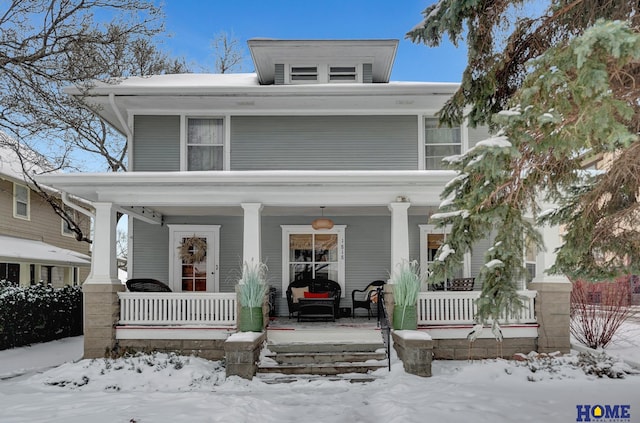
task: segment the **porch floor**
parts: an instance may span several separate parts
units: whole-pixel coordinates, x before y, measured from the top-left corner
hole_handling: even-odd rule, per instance
[[[269,344],[312,343],[316,344],[323,343],[361,344],[366,343],[381,343],[381,331],[377,326],[377,319],[368,320],[366,317],[342,318],[335,322],[313,321],[298,322],[296,318],[277,317],[270,321],[266,331]]]

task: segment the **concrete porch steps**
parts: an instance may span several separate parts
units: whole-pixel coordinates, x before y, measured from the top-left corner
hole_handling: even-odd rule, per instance
[[[367,382],[375,379],[370,373],[381,368],[387,368],[386,353],[379,331],[371,331],[365,334],[360,331],[349,336],[345,333],[325,335],[324,339],[316,337],[311,337],[309,332],[303,331],[293,331],[284,333],[268,335],[267,351],[263,352],[261,361],[258,368],[258,376],[265,381],[269,380],[273,383],[280,383],[295,380],[323,377],[327,377],[337,380],[348,380],[352,382]]]

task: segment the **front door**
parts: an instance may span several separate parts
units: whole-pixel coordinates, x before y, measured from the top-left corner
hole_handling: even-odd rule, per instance
[[[174,292],[219,292],[218,265],[219,231],[219,225],[168,225],[170,230],[170,261],[171,287]]]

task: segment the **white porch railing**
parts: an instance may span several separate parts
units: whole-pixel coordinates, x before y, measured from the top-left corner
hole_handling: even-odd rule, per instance
[[[120,303],[120,317],[119,324],[124,325],[196,325],[219,326],[234,326],[236,322],[236,293],[168,293],[146,292],[118,292]]]
[[[480,295],[480,291],[438,291],[434,292],[420,292],[418,299],[418,325],[449,325],[472,324],[477,311],[476,301]],[[524,290],[518,292],[523,298],[523,307],[517,315],[502,316],[500,320],[500,324],[511,323],[536,323],[534,301],[537,291]]]

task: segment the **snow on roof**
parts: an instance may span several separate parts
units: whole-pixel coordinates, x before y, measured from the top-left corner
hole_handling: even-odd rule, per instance
[[[141,77],[132,77],[114,80],[113,83],[120,87],[188,87],[207,86],[234,87],[257,86],[259,85],[256,73],[243,73],[225,74],[203,73],[184,73],[182,74],[172,74],[156,75]],[[114,84],[102,83],[96,83],[97,87],[111,86]]]
[[[0,260],[5,261],[25,261],[36,262],[44,264],[56,265],[90,266],[90,256],[78,252],[54,246],[43,242],[0,235]]]
[[[51,165],[46,160],[43,156],[23,144],[21,144],[17,141],[4,133],[0,131],[0,175],[4,175],[19,180],[25,180],[24,171],[15,148],[18,148],[25,161],[25,165],[26,171],[30,174],[56,173]]]

